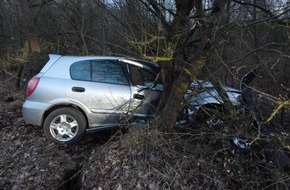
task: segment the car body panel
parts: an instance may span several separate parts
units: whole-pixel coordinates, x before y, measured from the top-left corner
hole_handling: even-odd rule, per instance
[[[196,114],[202,106],[211,105],[221,105],[224,103],[222,99],[214,88],[213,84],[208,81],[199,80],[192,82],[189,88],[189,89],[185,95],[185,99],[186,97],[191,96],[189,104],[189,112],[192,114]],[[241,92],[238,90],[230,87],[224,86],[223,87],[223,88],[232,104],[235,106],[239,105],[240,103]]]
[[[71,102],[81,102],[82,106],[86,108],[86,112],[89,119],[89,127],[100,126],[106,124],[116,124],[120,122],[120,116],[128,113],[131,97],[131,90],[129,86],[124,85],[104,84],[106,83],[91,82],[72,80],[68,82],[66,90],[67,96]],[[84,88],[86,90],[83,92],[76,92],[72,91],[72,87],[77,87],[75,86]]]
[[[46,73],[49,68],[60,58],[62,57],[61,55],[51,54],[49,56],[49,60],[44,66],[41,70],[40,73]]]
[[[145,86],[132,86],[132,90],[133,96],[137,94],[143,96],[144,96],[144,98],[140,100],[133,97],[131,104],[129,113],[139,117],[152,117],[156,111],[156,109],[162,94],[162,91],[158,90],[159,89],[152,88]]]
[[[40,126],[42,125],[42,118],[46,110],[49,108],[50,104],[46,103],[34,102],[35,101],[26,100],[23,105],[22,108],[22,114],[24,119],[26,123],[28,123]]]

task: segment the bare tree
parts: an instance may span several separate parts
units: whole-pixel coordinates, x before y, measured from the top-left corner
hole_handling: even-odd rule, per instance
[[[207,54],[210,47],[210,42],[215,27],[219,17],[218,17],[225,4],[218,1],[211,2],[211,5],[204,5],[202,0],[190,1],[174,1],[175,8],[167,8],[165,2],[148,0],[149,1],[141,1],[147,8],[157,19],[162,29],[162,37],[166,40],[166,44],[168,44],[167,51],[164,55],[168,59],[164,59],[156,60],[161,62],[161,78],[164,88],[162,100],[159,106],[161,113],[163,126],[171,131],[177,118],[180,109],[183,96],[189,85],[195,78],[204,65],[207,58]],[[204,10],[206,6],[209,11]]]
[[[20,28],[24,31],[25,37],[24,36],[26,46],[24,47],[28,47],[30,52],[31,52],[31,57],[29,62],[24,65],[23,73],[21,73],[21,80],[20,87],[24,88],[23,87],[25,83],[24,84],[21,82],[25,81],[24,82],[30,79],[41,67],[41,51],[38,38],[38,33],[37,28],[34,22],[35,19],[33,13],[29,4],[29,1],[15,0],[14,3],[16,9],[18,14],[17,15],[20,26]]]
[[[1,11],[0,18],[0,31],[8,37],[2,37],[1,40],[8,39],[4,42],[11,43],[10,37],[22,48],[27,46],[31,54],[31,62],[25,66],[23,78],[27,79],[41,67],[40,55],[41,51],[40,46],[44,47],[43,50],[50,53],[71,54],[100,54],[105,55],[110,54],[132,56],[152,60],[161,64],[162,69],[160,77],[164,86],[164,92],[159,106],[159,110],[165,127],[171,130],[179,112],[183,95],[191,81],[195,79],[200,72],[222,75],[229,73],[234,80],[240,72],[240,68],[249,67],[253,64],[284,62],[289,58],[287,51],[287,44],[282,42],[288,39],[287,21],[289,20],[289,2],[259,0],[253,1],[227,0],[175,0],[171,1],[157,0],[114,0],[110,1],[102,0],[89,0],[85,1],[75,0],[42,0],[34,1],[9,0],[1,2],[1,10],[8,14],[9,7],[17,19],[11,16],[5,17]],[[16,24],[5,27],[10,20]],[[286,74],[282,76],[287,76],[287,69],[280,69]],[[282,33],[277,29],[283,25]],[[268,52],[278,55],[272,57]],[[209,70],[205,70],[205,64]],[[277,56],[282,56],[278,60]],[[10,33],[14,35],[6,35]]]
[[[258,64],[262,62],[261,57],[257,52],[266,48],[260,43],[261,31],[264,30],[261,24],[266,21],[273,22],[280,24],[285,24],[281,16],[287,14],[287,9],[275,14],[267,8],[271,6],[265,1],[260,1],[256,3],[251,1],[240,1],[236,0],[228,1],[205,1],[201,0],[191,1],[169,1],[139,0],[141,5],[134,1],[125,1],[120,2],[115,0],[115,3],[124,7],[128,6],[128,16],[123,9],[118,14],[125,14],[128,22],[116,17],[127,30],[123,30],[123,35],[125,32],[127,41],[139,50],[139,54],[142,58],[149,59],[160,63],[162,68],[161,75],[161,79],[164,86],[163,96],[159,105],[159,110],[162,116],[163,126],[171,130],[178,114],[184,93],[191,81],[195,79],[212,55],[216,55],[218,63],[222,61],[228,72],[230,66],[236,66],[238,62],[244,65],[243,57],[251,58],[251,64]],[[235,49],[239,52],[234,52],[233,45],[239,47],[244,46],[244,49]],[[223,49],[222,57],[217,54]],[[245,11],[234,12],[238,8]],[[215,59],[212,63],[219,67]],[[135,9],[130,9],[130,5],[134,5]],[[241,59],[237,59],[237,55],[241,55]],[[219,88],[218,82],[215,86]],[[232,74],[237,71],[230,71]],[[233,44],[228,42],[232,40]],[[239,44],[234,41],[241,42]],[[227,100],[226,96],[223,100]],[[219,44],[226,44],[222,46]]]

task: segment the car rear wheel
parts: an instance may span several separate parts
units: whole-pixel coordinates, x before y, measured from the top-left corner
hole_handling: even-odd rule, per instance
[[[44,124],[44,133],[47,138],[51,141],[59,145],[65,145],[72,144],[77,142],[81,139],[85,132],[86,126],[86,120],[82,113],[78,110],[71,108],[65,107],[67,108],[60,108],[53,111],[46,117]]]

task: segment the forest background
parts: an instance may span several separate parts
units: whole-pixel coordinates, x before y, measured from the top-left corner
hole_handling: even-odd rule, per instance
[[[0,162],[7,169],[0,174],[1,186],[8,189],[25,186],[24,182],[30,179],[29,187],[50,187],[50,182],[56,182],[55,188],[66,188],[72,184],[78,188],[104,187],[117,188],[147,188],[174,189],[178,188],[191,189],[195,187],[223,189],[279,188],[289,188],[289,175],[287,171],[270,162],[259,148],[246,153],[242,151],[237,153],[235,148],[225,143],[230,135],[226,137],[202,131],[202,136],[187,131],[177,138],[177,133],[172,130],[179,109],[177,100],[182,97],[190,81],[197,78],[218,81],[226,85],[238,88],[242,76],[250,70],[258,66],[258,75],[251,85],[254,93],[254,104],[261,116],[261,120],[271,126],[275,134],[271,141],[275,141],[284,152],[289,153],[289,103],[290,89],[289,85],[290,75],[289,61],[290,57],[290,0],[284,0],[183,0],[48,0],[1,0],[0,5],[0,64],[2,121],[1,126],[1,142],[3,149]],[[32,137],[41,131],[30,133],[26,130],[34,130],[35,126],[25,126],[21,118],[20,110],[24,97],[24,89],[29,79],[41,69],[50,53],[68,55],[113,55],[131,57],[159,62],[162,67],[163,81],[166,85],[163,99],[161,119],[163,126],[167,126],[168,132],[137,132],[133,145],[121,138],[122,143],[114,141],[112,145],[103,147],[104,154],[95,162],[91,159],[88,165],[77,164],[74,160],[78,152],[84,151],[92,158],[97,156],[93,153],[101,151],[93,146],[83,144],[76,147],[63,150],[41,141],[42,148],[29,148],[33,143],[22,137],[22,132]],[[37,158],[49,149],[49,155],[64,154],[72,160],[72,167],[65,167],[56,178],[48,176],[51,170],[62,162],[57,159],[48,170],[41,162],[34,165],[25,165],[9,166],[10,161],[5,151],[11,152],[6,145],[15,144],[15,139],[19,144],[11,151],[20,150],[18,156],[27,152]],[[129,172],[135,177],[113,178],[128,170],[118,167],[132,159],[139,162],[142,167]],[[118,166],[101,166],[101,160],[111,164],[117,160],[121,160]],[[41,179],[36,182],[34,176],[44,176],[51,181],[47,184]],[[92,169],[94,164],[103,169],[100,173]],[[123,181],[130,178],[135,181],[133,186]],[[258,133],[250,133],[251,139],[260,138]],[[157,140],[151,144],[145,140],[149,137]],[[24,167],[32,169],[27,173],[23,172]],[[110,183],[103,180],[110,175]],[[33,168],[38,168],[38,172],[33,173]],[[167,165],[159,169],[158,165]],[[92,183],[96,177],[100,180]],[[161,149],[163,153],[156,153]],[[130,157],[125,159],[124,154]],[[122,147],[127,143],[127,148]],[[39,173],[43,167],[43,173]],[[92,177],[89,173],[95,173]]]

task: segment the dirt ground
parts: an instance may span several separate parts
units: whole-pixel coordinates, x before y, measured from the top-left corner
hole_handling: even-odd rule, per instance
[[[137,189],[141,190],[150,189],[154,190],[159,189],[275,189],[288,189],[290,183],[289,168],[279,168],[264,155],[268,152],[263,152],[259,146],[253,146],[251,150],[245,151],[234,146],[229,136],[211,131],[178,131],[171,133],[159,132],[153,129],[131,130],[127,133],[119,135],[110,131],[91,134],[86,135],[82,141],[76,145],[68,147],[61,147],[49,142],[45,138],[41,127],[25,124],[21,112],[21,107],[24,99],[23,92],[14,92],[8,89],[0,91],[0,189],[6,190],[31,189],[94,189],[102,190],[111,189]]]
[[[87,135],[82,142],[77,145],[69,147],[60,147],[48,142],[45,138],[41,127],[30,125],[26,125],[22,117],[21,111],[21,107],[23,100],[23,96],[21,92],[16,94],[5,91],[1,93],[0,108],[0,178],[0,189],[74,189],[79,189],[79,184],[73,180],[68,180],[72,175],[76,175],[82,166],[83,163],[90,154],[93,147],[98,147],[105,143],[110,137],[110,133],[106,132],[95,134]]]

